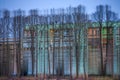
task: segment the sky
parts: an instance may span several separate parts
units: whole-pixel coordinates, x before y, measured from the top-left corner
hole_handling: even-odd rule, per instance
[[[111,6],[112,11],[113,11],[119,14],[120,17],[120,0],[0,0],[0,10],[7,9],[12,11],[14,10],[21,9],[27,11],[31,9],[37,9],[42,11],[48,9],[48,10],[52,8],[57,8],[55,9],[60,8],[66,8],[70,6],[77,7],[75,6],[82,5],[86,7],[86,12],[89,14],[93,14],[91,13],[95,12],[96,6],[102,4],[102,5],[106,5],[106,4]]]

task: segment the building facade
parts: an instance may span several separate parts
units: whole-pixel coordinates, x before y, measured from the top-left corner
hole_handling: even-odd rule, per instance
[[[43,15],[39,15],[37,14],[37,10],[32,10],[30,15],[26,16],[24,16],[24,12],[20,10],[16,11],[14,17],[10,17],[8,11],[4,11],[6,12],[6,16],[0,18],[0,68],[0,76],[30,76],[30,75],[34,76],[46,77],[46,76],[50,77],[50,76],[54,77],[58,76],[63,77],[74,77],[94,75],[98,75],[98,76],[102,75],[104,70],[106,76],[111,75],[120,75],[120,56],[119,52],[120,46],[120,22],[114,22],[112,25],[107,27],[104,22],[102,25],[101,31],[100,33],[100,28],[98,23],[96,22],[90,22],[86,19],[88,18],[81,6],[76,7],[78,8],[69,9],[65,14],[64,10],[60,10],[60,13],[55,13],[54,9],[53,11],[52,9],[51,14]]]

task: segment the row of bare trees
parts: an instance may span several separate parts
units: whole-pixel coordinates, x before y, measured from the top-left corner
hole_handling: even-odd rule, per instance
[[[45,47],[47,50],[48,58],[49,74],[51,73],[51,69],[49,68],[53,68],[53,74],[54,76],[55,62],[55,43],[56,45],[55,38],[56,38],[53,33],[53,54],[52,52],[53,58],[53,66],[50,65],[51,61],[50,60],[50,55],[49,49],[50,41],[48,37],[50,36],[49,33],[49,29],[57,30],[63,30],[57,32],[60,33],[59,39],[59,50],[61,50],[60,47],[65,45],[64,44],[64,38],[65,40],[64,33],[65,31],[70,28],[72,29],[71,32],[73,36],[72,39],[68,36],[68,41],[70,44],[69,52],[70,70],[70,75],[72,75],[73,62],[77,63],[76,64],[76,76],[78,77],[80,74],[80,67],[83,67],[84,75],[85,75],[85,79],[87,79],[87,74],[89,70],[87,71],[86,69],[88,65],[87,64],[87,58],[88,52],[87,47],[87,28],[89,27],[88,23],[96,22],[98,25],[95,27],[99,27],[99,38],[100,42],[99,42],[101,58],[101,75],[106,75],[107,62],[108,60],[109,55],[112,55],[113,58],[113,51],[111,54],[109,51],[111,47],[109,46],[114,45],[110,43],[111,37],[110,39],[111,32],[110,28],[113,28],[113,24],[118,20],[118,15],[114,12],[112,12],[110,6],[106,5],[105,6],[101,5],[97,6],[96,11],[96,12],[92,14],[92,18],[91,22],[88,21],[90,21],[87,14],[85,12],[85,7],[84,7],[80,5],[77,7],[70,7],[65,10],[66,9],[57,9],[59,10],[53,9],[44,11],[44,14],[39,15],[37,10],[30,10],[30,15],[26,16],[25,17],[25,12],[21,10],[14,11],[14,16],[10,17],[10,11],[6,10],[2,11],[4,12],[0,14],[4,15],[1,17],[0,15],[0,48],[1,46],[0,53],[1,60],[0,65],[0,74],[9,75],[13,73],[17,74],[19,77],[22,73],[21,69],[22,67],[22,56],[24,55],[23,46],[23,41],[24,35],[23,33],[26,26],[29,26],[30,36],[30,43],[31,43],[30,47],[32,68],[32,76],[36,72],[37,75],[38,69],[37,71],[38,61],[38,57],[37,55],[41,54],[41,47],[45,49]],[[103,56],[103,46],[102,29],[104,28],[103,24],[105,24],[107,31],[106,38],[107,36],[106,47],[106,54],[107,55]],[[44,46],[41,46],[41,40],[37,39],[42,35],[43,36],[47,37],[44,42]],[[62,74],[64,74],[64,62],[65,64],[64,54],[62,54],[62,65],[63,70]],[[10,73],[2,73],[7,71],[2,71],[2,69],[3,65],[4,67],[8,66],[7,68],[9,72]],[[46,66],[45,68],[46,62],[45,64],[46,54],[44,49],[44,51],[44,73],[45,73]],[[14,43],[14,48],[12,53],[8,45]],[[57,56],[60,57],[60,53],[61,53],[65,50],[63,48],[62,51],[58,51],[59,55]],[[113,74],[113,60],[111,60],[112,72]],[[11,66],[10,68],[12,62],[13,68],[13,72],[10,72]],[[41,32],[42,31],[45,31],[48,30],[46,34]],[[46,39],[47,41],[47,48],[46,48],[45,43]],[[71,44],[70,39],[74,41]],[[6,51],[7,56],[5,56],[5,51]],[[58,60],[59,64],[60,62],[60,58]],[[7,45],[6,49],[4,45]],[[73,57],[73,56],[75,56],[75,61]],[[59,65],[59,70],[60,68],[60,63]],[[40,32],[43,33],[40,35]],[[7,61],[5,63],[4,59],[5,60]],[[4,56],[7,58],[3,58]],[[35,67],[36,67],[36,71],[35,71]],[[71,33],[67,34],[70,35],[70,34]],[[12,41],[12,43],[9,42]],[[13,55],[13,56],[10,55],[14,54]],[[42,29],[44,26],[43,30]],[[39,44],[36,43],[38,42]]]
[[[20,65],[21,67],[20,62],[21,64],[20,60],[21,61],[20,59],[22,58],[20,57],[21,55],[22,48],[21,50],[22,43],[21,45],[22,40],[21,42],[22,36],[22,32],[24,25],[24,20],[23,11],[19,10],[18,11],[14,11],[14,17],[10,17],[10,11],[6,10],[4,10],[3,13],[3,17],[0,18],[1,21],[0,24],[1,22],[0,26],[1,24],[0,29],[1,27],[0,32],[0,38],[1,50],[0,55],[1,53],[1,68],[0,70],[2,70],[2,69],[6,71],[0,71],[1,75],[4,75],[2,76],[6,75],[10,76],[12,74],[16,73],[17,70],[17,75],[20,76],[20,67],[21,69]]]

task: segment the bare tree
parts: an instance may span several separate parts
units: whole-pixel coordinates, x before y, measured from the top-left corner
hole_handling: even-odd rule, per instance
[[[114,25],[113,24],[118,20],[117,17],[118,17],[116,13],[111,11],[110,6],[106,5],[105,8],[105,16],[106,30],[107,34],[106,35],[107,38],[106,43],[106,53],[105,58],[106,56],[106,62],[104,66],[105,72],[108,66],[110,66],[111,67],[109,71],[110,71],[110,74],[111,72],[113,76],[113,64],[114,66],[113,59],[113,54],[114,56],[113,51],[113,27]],[[109,64],[109,62],[110,62],[110,63]],[[108,64],[108,65],[107,66],[107,64]]]
[[[98,21],[100,28],[99,26],[100,30],[99,32],[100,38],[99,37],[100,40],[99,45],[100,47],[101,62],[101,74],[102,74],[106,73],[104,72],[103,59],[103,55],[102,50],[103,52],[102,45],[102,41],[101,43],[102,39],[102,29],[103,25],[102,27],[103,20],[104,16],[103,18],[104,13],[103,10],[104,12],[103,7],[101,4],[99,7],[98,5],[96,11],[93,15],[93,16],[96,21],[97,23]]]
[[[2,50],[3,52],[2,48],[2,43],[3,45],[2,40],[3,36],[2,38],[3,34],[3,31],[2,20],[1,16],[2,12],[0,10],[0,76],[2,76],[2,65],[3,57],[2,59],[3,55],[2,57],[3,53]]]
[[[16,51],[15,49],[16,54],[15,52],[16,56],[15,54],[16,58],[16,62],[17,72],[17,76],[21,77],[19,76],[21,76],[21,59],[22,47],[21,49],[22,45],[21,42],[22,44],[22,37],[23,27],[25,23],[24,22],[24,11],[20,10],[18,10],[14,12],[13,25],[14,26],[13,29],[14,33],[13,31],[14,35],[14,39],[15,41],[14,42],[16,43],[14,43]]]
[[[99,27],[99,42],[100,40],[99,44],[100,48],[101,60],[101,75],[105,75],[106,73],[106,61],[108,57],[107,54],[108,56],[108,45],[109,39],[108,41],[109,34],[108,36],[109,33],[108,28],[113,26],[112,25],[112,24],[116,19],[117,18],[116,13],[115,13],[111,11],[109,6],[108,5],[104,6],[103,5],[99,5],[98,7],[97,5],[96,12],[92,14],[93,21],[97,22]],[[106,23],[107,31],[106,35],[107,33],[106,37],[107,35],[106,49],[106,51],[105,60],[106,58],[105,62],[104,59],[103,56],[104,58],[103,54],[104,56],[103,51],[103,46],[102,41],[103,43],[102,38],[103,35],[102,34],[103,24]]]
[[[38,15],[38,11],[36,10],[30,10],[30,25],[31,23],[30,29],[30,33],[31,37],[30,35],[31,39],[31,49],[30,47],[31,52],[32,66],[32,75],[34,75],[35,63],[35,43],[34,38],[35,40],[35,35],[36,29],[35,31],[35,26],[38,21],[37,22],[37,17],[40,17]],[[37,63],[36,62],[36,64],[37,64]]]
[[[76,7],[78,8],[74,8],[74,13],[73,13],[75,25],[74,33],[75,35],[75,50],[76,48],[75,52],[76,56],[75,54],[76,58],[76,72],[77,76],[76,74],[77,78],[79,75],[80,66],[81,60],[81,56],[82,58],[85,54],[86,57],[84,50],[84,45],[83,47],[84,43],[83,41],[85,40],[83,40],[85,36],[82,36],[85,28],[85,23],[87,19],[86,16],[85,11],[85,7],[81,6]],[[84,61],[83,64],[84,66]],[[85,70],[85,67],[84,68]]]
[[[10,60],[11,62],[10,56],[11,58],[9,47],[10,46],[9,43],[9,33],[10,19],[10,12],[7,10],[5,10],[3,14],[4,16],[4,20],[6,24],[4,27],[5,27],[5,31],[6,35],[5,37],[6,41],[5,40],[6,44],[6,53],[4,53],[8,56],[6,56],[7,58],[7,60],[8,64],[7,62],[8,70],[7,68],[8,72],[7,75],[10,76]]]

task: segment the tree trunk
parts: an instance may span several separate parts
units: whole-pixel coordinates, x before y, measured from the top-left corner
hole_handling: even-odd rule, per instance
[[[100,49],[101,61],[101,75],[104,76],[105,74],[104,69],[103,58],[102,45],[102,24],[100,24]]]

